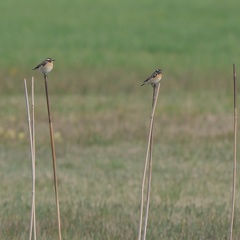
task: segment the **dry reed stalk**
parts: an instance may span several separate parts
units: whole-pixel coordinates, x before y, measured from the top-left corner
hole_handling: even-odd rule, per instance
[[[61,234],[61,227],[60,212],[59,201],[58,190],[57,171],[56,162],[55,147],[54,140],[53,127],[52,120],[51,116],[49,99],[48,90],[47,79],[48,81],[47,75],[44,74],[45,89],[46,95],[47,107],[49,123],[50,136],[51,146],[52,155],[53,169],[54,180],[55,196],[57,212],[58,231],[58,239],[60,240],[62,239]]]
[[[235,64],[233,64],[233,79],[234,85],[233,83],[234,91],[234,154],[233,171],[232,190],[232,204],[231,219],[230,234],[230,238],[228,239],[232,240],[233,238],[233,234],[234,216],[235,204],[236,186],[236,176],[237,158],[237,109],[236,100],[237,96],[236,89],[236,73]]]
[[[144,240],[146,239],[147,225],[148,221],[148,217],[150,201],[151,184],[152,172],[152,157],[153,139],[153,127],[155,110],[157,101],[158,95],[160,88],[160,83],[156,85],[153,85],[153,92],[152,111],[152,116],[151,114],[152,122],[152,126],[150,136],[151,136],[149,150],[149,161],[148,174],[147,193],[146,205],[145,220],[144,228],[143,237]]]
[[[34,106],[34,81],[32,77],[32,112],[33,120],[31,124],[31,120],[30,111],[29,105],[28,94],[26,79],[24,79],[24,84],[25,96],[26,104],[27,116],[29,133],[30,145],[30,149],[32,168],[32,193],[31,212],[30,222],[29,235],[29,240],[33,239],[32,238],[32,233],[33,231],[34,239],[35,240],[36,240],[36,227],[35,208],[35,142],[34,114],[34,110],[33,112]]]
[[[34,175],[33,176],[33,189],[34,193],[33,204],[34,211],[33,212],[33,228],[34,240],[36,240],[36,219],[35,196],[35,192],[36,174],[36,168],[35,170],[36,164],[35,146],[35,116],[34,105],[35,103],[34,98],[35,100],[34,91],[34,77],[32,77],[32,98],[31,96],[32,102],[32,137],[33,155],[33,171]]]
[[[145,209],[146,207],[145,214],[145,221],[144,225],[143,238],[144,240],[146,239],[147,225],[148,221],[148,217],[150,201],[151,180],[152,174],[152,153],[153,133],[153,129],[154,117],[156,106],[158,96],[160,88],[160,83],[156,84],[153,84],[153,93],[152,108],[152,112],[150,121],[150,125],[148,141],[147,150],[145,161],[144,169],[143,172],[141,188],[141,201],[140,214],[139,227],[138,236],[138,240],[141,240],[142,236],[142,231],[143,215],[144,203],[143,205],[144,199],[144,192],[147,172],[147,168],[148,168],[148,172],[147,193],[146,202]]]

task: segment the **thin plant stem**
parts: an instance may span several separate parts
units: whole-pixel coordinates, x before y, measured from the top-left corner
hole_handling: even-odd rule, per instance
[[[33,161],[34,157],[33,150],[33,142],[31,121],[30,110],[29,106],[28,93],[26,79],[24,79],[24,83],[25,97],[26,106],[27,114],[28,128],[29,132],[30,146],[30,151],[32,163],[32,195],[31,212],[30,220],[29,235],[29,240],[33,239],[32,238],[32,234],[34,221],[34,193],[35,195],[34,188],[34,166]]]
[[[138,240],[141,240],[142,234],[143,215],[144,203],[144,191],[145,187],[146,177],[147,168],[149,161],[150,148],[152,140],[152,134],[154,115],[156,106],[157,98],[160,87],[160,83],[156,85],[153,85],[153,93],[152,112],[150,122],[150,127],[148,141],[147,150],[146,155],[144,168],[142,177],[141,192],[141,198],[140,203],[141,201],[140,212],[139,228],[138,235]],[[151,184],[151,176],[148,181],[148,185]],[[146,208],[146,214],[148,214],[148,208]],[[145,220],[145,225],[146,227],[147,223],[147,220]],[[150,188],[148,188],[148,191],[150,195]],[[148,205],[148,201],[147,199],[146,205]],[[157,88],[157,90],[155,95],[155,91]],[[146,219],[147,216],[145,216],[145,219]],[[156,97],[156,101],[155,99]]]
[[[54,181],[55,195],[56,204],[57,212],[58,231],[58,239],[61,240],[61,227],[60,212],[59,201],[58,190],[57,171],[56,162],[55,147],[54,140],[53,127],[51,115],[50,108],[49,98],[48,94],[48,90],[47,79],[48,81],[47,75],[44,74],[45,89],[46,95],[47,107],[49,123],[50,137],[52,154],[53,168]]]
[[[236,186],[236,176],[237,158],[237,111],[236,100],[237,96],[236,91],[236,73],[235,64],[233,64],[233,69],[234,95],[234,154],[233,171],[232,190],[232,204],[231,219],[230,234],[230,238],[228,239],[232,240],[233,238],[233,234],[234,216],[235,204]]]
[[[35,118],[34,103],[35,105],[34,96],[34,77],[32,77],[32,98],[31,96],[32,102],[32,138],[33,156],[32,162],[33,168],[33,203],[33,230],[34,240],[36,240],[36,215],[35,198],[35,192],[36,174],[36,167],[35,169],[36,163],[35,146]]]
[[[146,158],[142,177],[141,191],[140,208],[140,216],[139,223],[138,236],[138,240],[141,240],[142,233],[142,229],[143,215],[143,211],[144,205],[143,207],[144,199],[144,190],[146,175],[147,168],[148,158]],[[147,154],[148,156],[148,152],[147,150]]]
[[[151,131],[150,134],[149,153],[149,161],[148,172],[147,191],[146,207],[145,216],[145,220],[143,236],[143,240],[147,239],[146,238],[147,227],[148,221],[149,210],[150,200],[151,185],[152,173],[152,158],[153,140],[153,129],[154,117],[157,100],[160,87],[160,83],[156,85],[155,83],[153,86],[153,92],[152,111],[152,126],[150,130]]]

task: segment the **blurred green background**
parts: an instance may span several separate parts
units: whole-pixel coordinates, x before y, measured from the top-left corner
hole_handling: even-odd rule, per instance
[[[227,239],[229,234],[233,147],[233,102],[232,66],[234,62],[238,73],[240,32],[239,25],[239,14],[240,2],[236,0],[222,1],[207,0],[197,1],[184,0],[180,1],[155,0],[121,1],[100,0],[64,1],[17,1],[10,0],[0,3],[0,110],[0,190],[0,239],[27,239],[28,233],[31,198],[31,172],[23,82],[27,78],[29,91],[31,87],[31,76],[35,77],[36,151],[37,158],[36,201],[38,239],[53,239],[57,236],[51,161],[47,115],[42,74],[31,69],[48,56],[56,59],[53,71],[49,75],[49,88],[57,154],[63,239],[136,239],[138,228],[140,185],[145,156],[151,104],[151,86],[140,87],[141,83],[158,67],[164,72],[156,114],[154,141],[153,185],[149,221],[148,239]],[[237,216],[234,232],[236,239],[240,237],[239,222]],[[239,212],[238,200],[235,211]]]
[[[231,66],[234,61],[237,65],[239,52],[238,45],[239,36],[238,19],[238,1],[233,0],[227,1],[211,1],[191,2],[187,0],[179,1],[97,1],[74,1],[70,3],[66,1],[51,2],[47,1],[38,2],[30,1],[16,2],[11,0],[1,4],[1,61],[0,59],[2,79],[9,80],[32,76],[31,69],[38,63],[47,57],[53,57],[57,60],[55,74],[62,85],[64,91],[69,90],[81,91],[81,87],[86,81],[91,83],[97,77],[96,84],[105,85],[116,83],[117,87],[120,80],[131,86],[136,84],[137,80],[141,81],[157,67],[161,67],[165,71],[169,84],[178,86],[195,85],[200,80],[207,88],[208,84],[216,86],[219,82],[224,82],[231,72]],[[73,77],[78,76],[78,81],[74,81]],[[106,77],[111,77],[111,81],[106,81]],[[137,77],[130,78],[134,73]],[[114,78],[117,71],[117,79]],[[121,79],[129,78],[129,81]]]

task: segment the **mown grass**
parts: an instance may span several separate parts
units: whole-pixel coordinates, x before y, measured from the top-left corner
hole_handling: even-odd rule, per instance
[[[164,72],[156,115],[154,141],[153,183],[147,239],[227,239],[230,225],[230,207],[233,148],[232,63],[238,64],[239,50],[238,46],[239,32],[238,10],[240,4],[237,0],[212,2],[206,0],[198,2],[182,1],[93,1],[51,2],[43,0],[41,4],[25,0],[19,4],[11,0],[1,3],[0,16],[1,21],[0,76],[0,120],[0,239],[26,239],[28,235],[31,193],[31,174],[23,84],[22,78],[35,75],[36,93],[35,105],[36,113],[37,166],[36,201],[38,239],[53,239],[57,237],[50,145],[42,75],[31,70],[37,63],[46,57],[56,58],[54,70],[49,76],[49,90],[55,133],[59,181],[59,190],[63,239],[136,239],[139,214],[140,183],[145,153],[151,103],[151,86],[139,88],[141,83],[156,67],[161,67]],[[238,200],[236,207],[235,239],[239,238]]]

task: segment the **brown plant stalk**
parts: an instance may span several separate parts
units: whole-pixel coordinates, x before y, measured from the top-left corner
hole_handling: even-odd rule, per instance
[[[234,85],[233,83],[234,91],[234,156],[233,167],[233,171],[232,190],[232,203],[231,216],[230,235],[229,239],[232,240],[233,238],[233,234],[234,216],[235,204],[236,186],[236,176],[237,158],[237,109],[236,100],[237,96],[236,89],[236,73],[235,64],[233,64],[233,79]]]
[[[144,168],[142,177],[141,192],[141,201],[140,214],[139,227],[138,236],[138,240],[141,240],[142,236],[144,240],[146,239],[147,225],[148,221],[148,217],[150,201],[151,180],[152,176],[152,154],[153,134],[153,129],[154,117],[156,106],[157,101],[160,88],[160,83],[156,83],[158,84],[153,84],[153,92],[152,109],[152,113],[150,119],[150,124],[148,142],[146,155]],[[146,176],[148,176],[147,183],[147,193],[145,205],[145,220],[144,225],[143,236],[142,233],[143,216],[144,204],[144,192],[145,188]],[[148,172],[147,174],[147,170],[148,168]]]
[[[54,140],[53,127],[51,115],[50,108],[49,98],[48,91],[48,87],[47,82],[48,80],[47,75],[44,74],[45,89],[46,95],[47,107],[49,124],[50,136],[51,146],[52,156],[53,168],[54,182],[55,196],[57,213],[58,231],[58,239],[61,240],[61,227],[60,210],[59,203],[58,188],[57,173],[56,160],[55,147]]]

